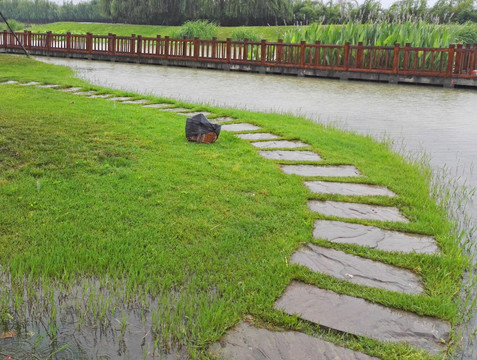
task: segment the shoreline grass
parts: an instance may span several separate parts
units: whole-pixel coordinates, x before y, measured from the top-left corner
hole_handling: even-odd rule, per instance
[[[306,199],[351,200],[347,197],[312,195],[304,186],[300,177],[283,174],[275,162],[261,158],[248,143],[224,131],[212,146],[188,143],[184,136],[185,117],[152,109],[77,96],[56,90],[12,85],[0,85],[0,257],[0,268],[6,280],[0,284],[0,321],[5,326],[13,326],[16,314],[27,315],[39,292],[52,300],[44,312],[52,322],[51,337],[56,337],[55,324],[64,310],[56,295],[61,287],[67,295],[74,285],[90,289],[85,299],[65,298],[77,306],[79,316],[88,312],[99,325],[111,322],[118,310],[131,311],[128,303],[143,302],[144,310],[150,313],[149,327],[154,334],[153,345],[162,348],[176,344],[187,348],[190,356],[207,358],[206,348],[225,334],[226,330],[245,318],[267,326],[303,331],[384,359],[432,359],[430,355],[405,345],[388,344],[323,329],[273,309],[274,302],[293,279],[395,308],[448,320],[455,326],[459,319],[458,295],[463,271],[470,265],[459,247],[453,224],[431,196],[430,171],[417,162],[407,161],[370,137],[344,132],[296,117],[200,106],[211,112],[236,117],[238,122],[250,122],[287,139],[298,139],[307,143],[324,158],[323,164],[354,164],[365,176],[363,181],[386,186],[398,194],[397,198],[352,198],[359,202],[396,206],[411,220],[409,224],[355,221],[364,224],[434,236],[443,251],[438,255],[388,253],[353,245],[333,244],[311,238],[312,221],[325,217],[309,212]],[[414,296],[355,285],[288,264],[289,257],[301,244],[310,242],[413,270],[422,278],[426,291],[424,295]],[[103,90],[73,77],[72,70],[15,56],[0,55],[0,80],[35,81]],[[180,101],[181,106],[198,107]],[[153,307],[148,298],[158,302]]]

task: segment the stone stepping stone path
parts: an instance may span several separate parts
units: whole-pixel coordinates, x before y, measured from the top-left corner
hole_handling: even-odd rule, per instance
[[[287,288],[281,298],[276,301],[275,308],[291,315],[296,314],[301,318],[328,328],[344,332],[368,337],[382,341],[399,342],[403,341],[434,354],[438,353],[446,348],[442,340],[448,338],[450,330],[450,324],[444,321],[416,315],[409,312],[394,310],[381,305],[375,304],[360,298],[339,294],[299,282],[293,281]]]
[[[305,185],[314,193],[335,194],[353,196],[381,196],[394,197],[397,195],[385,187],[365,184],[349,183],[334,182],[320,181],[305,181]]]
[[[161,111],[176,112],[186,112],[191,110],[186,108],[180,107],[176,107],[178,108],[167,108],[161,109]]]
[[[310,146],[308,144],[298,141],[279,140],[277,141],[266,141],[254,142],[250,144],[253,146],[262,149],[277,149],[284,148],[282,149],[289,148],[298,148]]]
[[[93,95],[87,97],[89,98],[104,98],[102,99],[107,98],[113,96],[112,94],[97,94]]]
[[[310,210],[328,216],[334,216],[344,218],[374,220],[383,221],[402,222],[409,223],[409,220],[400,213],[399,209],[393,207],[389,207],[372,205],[355,203],[330,201],[309,200],[308,205]]]
[[[0,83],[2,85],[17,84],[18,84],[18,81],[10,80],[6,81]]]
[[[75,95],[88,96],[96,94],[96,91],[90,90],[92,91],[84,91],[74,92],[71,94]]]
[[[149,102],[149,100],[143,99],[139,99],[137,100],[131,100],[121,102],[124,104],[144,104]]]
[[[43,85],[36,85],[37,88],[55,88],[60,87],[60,85],[52,84],[45,84]]]
[[[212,114],[213,113],[207,112],[188,112],[186,113],[180,113],[180,115],[183,115],[188,117],[192,117],[197,115],[202,114],[205,116],[208,116]]]
[[[412,253],[435,254],[439,252],[439,248],[436,242],[432,237],[421,235],[404,233],[395,231],[385,230],[376,227],[336,221],[322,220],[317,220],[314,225],[313,236],[317,239],[324,239],[334,243],[347,244],[354,244],[384,251],[393,251],[407,253]]]
[[[358,169],[351,165],[332,166],[322,165],[283,165],[281,168],[284,173],[298,175],[308,177],[320,176],[323,177],[355,177],[362,176]]]
[[[249,134],[238,134],[234,135],[244,140],[268,140],[280,138],[277,135],[269,133],[251,133]]]
[[[262,128],[260,127],[252,124],[244,123],[239,123],[235,124],[231,124],[223,125],[221,129],[224,131],[234,132],[251,131],[258,130]]]
[[[19,84],[21,86],[30,86],[37,85],[40,83],[38,82],[32,81],[34,82],[31,82]]]
[[[338,279],[361,285],[383,289],[398,292],[412,294],[418,294],[423,293],[424,289],[419,279],[413,272],[386,264],[374,261],[357,256],[348,254],[344,252],[317,246],[313,244],[308,244],[292,255],[290,262],[296,264],[304,266],[312,271],[326,274],[334,277]]]
[[[81,88],[83,87],[68,87],[70,88],[60,89],[59,89],[60,91],[65,92],[75,92],[83,89]]]
[[[293,151],[288,150],[284,151],[280,150],[273,150],[269,151],[257,151],[261,156],[267,159],[275,160],[290,161],[318,161],[322,160],[320,156],[313,152],[309,151],[291,150]]]
[[[124,101],[129,100],[132,98],[130,97],[110,97],[112,98],[107,98],[104,100],[113,101],[118,101],[120,102]]]
[[[166,108],[171,106],[173,104],[167,103],[156,103],[158,104],[153,104],[143,105],[144,108]]]
[[[379,359],[358,352],[352,351],[323,340],[304,334],[298,332],[286,331],[280,332],[257,328],[245,322],[242,322],[234,328],[230,330],[226,336],[209,349],[210,353],[221,359],[260,360],[303,360],[307,359],[328,360],[377,360]]]
[[[228,117],[216,117],[218,118],[210,119],[208,120],[214,123],[220,123],[234,121],[238,120],[236,118]]]

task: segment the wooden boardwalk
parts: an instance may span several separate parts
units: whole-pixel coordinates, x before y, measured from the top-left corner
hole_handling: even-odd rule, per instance
[[[260,42],[223,40],[175,39],[159,36],[155,37],[103,35],[94,35],[90,33],[83,35],[70,34],[34,33],[27,31],[16,34],[24,47],[34,55],[57,56],[100,60],[119,61],[213,69],[232,70],[356,80],[436,85],[448,87],[461,86],[477,88],[477,45],[472,46],[452,45],[447,48],[424,48],[412,47],[411,44],[388,46],[365,46],[361,43],[354,45],[347,43],[343,45],[309,44],[302,42],[298,44],[286,44],[281,41],[271,42],[264,40]],[[11,32],[4,31],[0,36],[0,52],[17,53],[22,51],[21,46]]]

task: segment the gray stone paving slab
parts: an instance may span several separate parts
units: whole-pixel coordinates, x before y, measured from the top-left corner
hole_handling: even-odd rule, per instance
[[[397,195],[385,187],[373,185],[352,183],[333,182],[319,181],[305,181],[305,185],[314,193],[335,194],[354,196],[383,196],[394,197]]]
[[[86,96],[96,94],[96,91],[92,91],[93,90],[89,91],[84,91],[74,92],[71,94],[76,95],[81,95]]]
[[[424,289],[417,275],[408,270],[386,264],[357,256],[348,254],[344,252],[317,246],[313,244],[308,244],[292,255],[290,262],[296,264],[302,265],[314,272],[324,273],[338,279],[361,285],[389,290],[392,291],[411,294],[418,294],[423,293]]]
[[[269,133],[252,133],[250,134],[236,134],[236,136],[244,140],[267,140],[280,138],[277,135]]]
[[[11,80],[7,80],[9,81],[0,82],[1,85],[16,84],[18,84],[18,81]]]
[[[158,103],[156,104],[151,104],[145,105],[142,107],[149,108],[160,108],[169,107],[173,104],[167,103]]]
[[[259,151],[260,155],[267,159],[275,160],[292,161],[320,161],[321,157],[317,154],[313,152],[309,151],[302,151],[298,150],[292,151],[273,150],[271,151]]]
[[[255,147],[263,149],[294,148],[299,148],[309,146],[308,144],[297,141],[280,140],[276,141],[265,141],[250,143]]]
[[[224,338],[210,347],[209,352],[220,359],[241,360],[310,360],[314,359],[319,360],[379,360],[373,357],[341,347],[326,341],[302,333],[289,331],[273,331],[257,328],[244,322],[242,322],[228,332]]]
[[[359,170],[355,167],[351,165],[334,166],[314,165],[283,165],[281,168],[284,173],[310,177],[314,176],[333,177],[354,177],[361,176]]]
[[[60,89],[60,91],[67,92],[71,92],[78,91],[82,89],[82,87],[68,87],[70,88]]]
[[[46,84],[44,85],[36,85],[37,88],[55,88],[60,87],[60,85],[54,84]]]
[[[228,117],[224,116],[226,117],[219,117],[212,119],[210,119],[208,120],[214,123],[219,123],[232,121],[236,121],[237,119],[232,117]]]
[[[361,299],[345,295],[340,295],[331,291],[321,289],[311,285],[293,281],[288,287],[282,296],[275,302],[275,308],[280,309],[289,314],[297,314],[304,319],[335,330],[368,337],[382,341],[399,342],[406,342],[413,346],[423,349],[435,354],[445,349],[445,343],[448,339],[451,324],[440,320],[421,316],[408,312],[396,310]]]
[[[313,236],[318,239],[324,239],[336,243],[355,244],[372,248],[384,251],[394,251],[406,253],[416,252],[417,253],[434,254],[439,252],[439,248],[432,237],[415,234],[409,234],[395,231],[385,230],[375,227],[336,221],[321,220],[317,220],[314,227]]]
[[[239,123],[235,124],[231,124],[223,125],[221,129],[224,131],[236,132],[245,131],[252,131],[261,129],[261,127],[252,124],[246,123]]]
[[[169,108],[161,109],[161,111],[173,112],[177,112],[177,113],[189,111],[191,110],[186,108],[180,107],[176,107],[174,108]]]
[[[185,112],[187,113],[182,113],[179,115],[183,115],[188,117],[192,117],[196,115],[202,114],[207,117],[208,116],[212,114],[213,113],[207,112]]]
[[[149,102],[149,100],[143,99],[140,99],[136,100],[132,100],[121,102],[124,104],[144,104]]]
[[[125,101],[131,99],[131,97],[110,97],[112,98],[108,98],[105,100],[114,101]]]
[[[34,82],[29,82],[20,84],[20,86],[28,86],[37,85],[40,83],[38,82],[32,81]]]
[[[345,202],[327,201],[309,200],[308,205],[310,210],[329,216],[335,216],[343,218],[362,219],[385,221],[402,222],[408,223],[410,221],[400,213],[399,209],[392,207],[379,206],[364,204]]]
[[[108,98],[114,95],[111,94],[98,94],[94,95],[88,96],[88,98]]]

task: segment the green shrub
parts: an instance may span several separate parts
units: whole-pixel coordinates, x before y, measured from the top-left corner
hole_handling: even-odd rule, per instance
[[[173,37],[177,38],[181,38],[185,37],[189,39],[193,39],[193,38],[197,37],[201,39],[210,39],[217,36],[218,29],[217,28],[217,24],[210,22],[206,20],[200,20],[196,21],[189,21],[185,23],[180,27],[178,31],[174,33]]]
[[[468,44],[477,44],[477,24],[472,23],[468,23],[463,26],[459,27],[456,33],[456,41],[457,43]]]
[[[231,39],[235,41],[242,41],[245,39],[247,39],[254,42],[257,42],[261,40],[262,36],[252,29],[243,27],[242,27],[235,29],[231,34]]]
[[[24,29],[25,28],[24,24],[17,21],[13,19],[9,20],[8,21],[8,22],[13,31],[20,31]],[[6,24],[2,21],[0,21],[0,29],[1,31],[5,30],[9,30]]]

